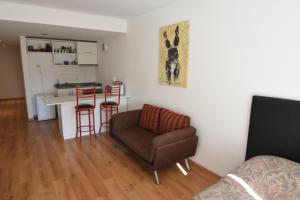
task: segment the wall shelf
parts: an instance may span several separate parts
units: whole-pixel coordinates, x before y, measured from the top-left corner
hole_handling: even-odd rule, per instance
[[[52,47],[51,40],[47,39],[27,39],[27,52],[42,53],[51,53],[52,51]]]
[[[54,65],[62,65],[64,66],[77,65],[77,51],[76,42],[74,41],[55,40],[54,40],[52,41],[53,51],[53,59]],[[64,64],[67,62],[69,64]]]
[[[29,54],[36,53],[52,53],[53,64],[59,66],[98,66],[98,46],[97,42],[86,42],[66,40],[61,40],[57,39],[57,40],[38,38],[27,38],[27,51]]]

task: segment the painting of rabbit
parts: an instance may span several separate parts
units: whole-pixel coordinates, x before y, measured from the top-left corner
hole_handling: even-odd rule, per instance
[[[188,20],[183,22],[163,27],[160,30],[160,83],[164,85],[176,86],[181,87],[187,87],[187,72],[189,56],[189,24]]]

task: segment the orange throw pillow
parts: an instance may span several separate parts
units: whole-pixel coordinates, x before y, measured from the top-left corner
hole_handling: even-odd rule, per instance
[[[153,106],[148,104],[144,104],[142,111],[141,117],[140,118],[139,125],[140,127],[151,131],[155,133],[158,133],[159,122],[159,118],[161,109],[160,107]]]
[[[160,118],[159,133],[161,133],[161,134],[173,131],[177,129],[187,128],[190,127],[190,117],[188,116],[179,114],[166,109],[162,109],[160,113]]]

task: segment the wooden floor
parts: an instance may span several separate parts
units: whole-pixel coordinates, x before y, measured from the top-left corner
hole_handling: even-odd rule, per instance
[[[192,164],[192,172],[186,176],[181,173],[175,165],[160,171],[161,185],[155,185],[152,172],[134,158],[122,148],[114,143],[106,134],[98,135],[97,140],[89,137],[84,138],[82,145],[74,140],[66,142],[63,141],[59,134],[56,120],[44,122],[30,122],[26,121],[25,106],[24,100],[6,100],[0,102],[0,200],[14,199],[23,200],[29,199],[36,200],[98,200],[109,199],[124,200],[131,199],[135,200],[148,199],[154,200],[161,199],[190,199],[197,193],[216,182],[217,177],[203,169]]]

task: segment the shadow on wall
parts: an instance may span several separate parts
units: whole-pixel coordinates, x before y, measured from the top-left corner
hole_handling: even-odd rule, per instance
[[[0,61],[1,59],[0,66],[0,99],[20,98],[24,98],[25,94],[24,89],[24,84],[22,72],[22,67],[19,47],[16,47],[12,46],[10,47],[0,47]]]

